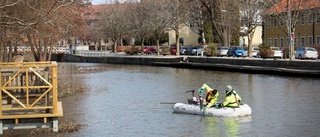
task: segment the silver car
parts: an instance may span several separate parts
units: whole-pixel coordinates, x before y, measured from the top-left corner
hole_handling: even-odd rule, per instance
[[[317,59],[318,57],[318,53],[316,49],[315,48],[307,47],[302,47],[298,48],[295,52],[295,58],[302,59]]]
[[[227,51],[228,53],[229,48],[224,46],[220,46],[222,47],[218,47],[217,50],[217,55],[218,57],[227,56]]]
[[[273,57],[276,58],[282,58],[283,57],[283,53],[281,48],[279,47],[270,47],[270,49],[274,51],[274,53]]]
[[[255,57],[259,57],[259,47],[252,47],[252,56]]]

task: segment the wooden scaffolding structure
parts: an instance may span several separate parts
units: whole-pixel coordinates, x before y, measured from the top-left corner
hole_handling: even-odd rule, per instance
[[[58,101],[57,78],[57,66],[58,66],[56,62],[10,62],[6,63],[0,63],[0,110],[0,134],[2,134],[3,130],[10,129],[40,128],[45,128],[52,127],[54,132],[58,132],[58,117],[64,116],[63,115],[62,103]]]

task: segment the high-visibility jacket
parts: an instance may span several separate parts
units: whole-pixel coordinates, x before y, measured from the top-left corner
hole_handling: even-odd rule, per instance
[[[204,85],[200,88],[206,91],[207,92],[206,96],[207,108],[209,108],[215,104],[217,103],[218,99],[218,91],[214,96],[210,93],[214,90],[207,85],[208,84],[202,84]]]
[[[241,101],[241,97],[237,94],[235,90],[230,90],[232,91],[227,92],[225,100],[222,104],[223,106],[232,107],[238,107]]]
[[[208,92],[206,98],[206,100],[208,103],[206,107],[209,108],[217,103],[219,94],[218,93],[218,92],[214,95],[211,94],[212,90]]]

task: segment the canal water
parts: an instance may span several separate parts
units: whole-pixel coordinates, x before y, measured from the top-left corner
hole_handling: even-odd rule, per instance
[[[224,136],[229,137],[259,137],[272,136],[276,137],[295,136],[319,136],[320,132],[320,110],[318,105],[320,104],[320,79],[281,76],[256,74],[188,69],[130,65],[96,64],[90,63],[59,63],[59,83],[71,83],[74,85],[80,85],[85,86],[89,89],[83,93],[60,99],[63,103],[64,115],[63,119],[75,120],[84,125],[79,131],[73,133],[63,134],[60,136],[77,137],[93,137],[91,136],[103,137],[193,137],[197,136],[202,137]],[[235,117],[231,118],[213,117],[207,117],[195,115],[173,113],[172,107],[174,102],[180,102],[184,103],[193,96],[191,93],[184,92],[191,89],[198,89],[205,83],[219,91],[219,102],[223,101],[225,94],[223,90],[226,85],[232,85],[242,98],[242,101],[250,106],[252,110],[252,115],[247,117]]]

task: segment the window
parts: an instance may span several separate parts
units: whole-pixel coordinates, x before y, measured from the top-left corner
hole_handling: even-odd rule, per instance
[[[61,41],[61,46],[65,45],[64,44],[64,40]]]
[[[313,13],[310,13],[308,16],[308,20],[309,24],[313,23]]]
[[[179,44],[183,46],[184,46],[184,38],[179,38]]]
[[[284,20],[282,19],[280,19],[279,23],[282,28],[284,25]]]
[[[305,24],[305,17],[302,15],[301,14],[300,20],[300,24],[303,25]]]
[[[278,47],[278,43],[277,38],[274,38],[274,45],[272,46],[277,47]]]
[[[271,18],[269,17],[267,17],[267,27],[270,28],[271,26]]]
[[[290,45],[290,40],[288,36],[286,39],[286,42],[287,46]]]
[[[305,46],[305,37],[303,36],[301,36],[301,46]]]
[[[309,46],[312,46],[313,44],[313,36],[309,36],[308,38],[308,42]]]
[[[275,18],[274,17],[273,22],[274,27],[277,27],[277,18]]]
[[[295,37],[294,40],[294,46],[296,47],[298,43],[298,37]]]
[[[83,45],[86,45],[86,42],[88,41],[84,40],[83,41]]]
[[[80,40],[76,40],[76,44],[80,44]]]
[[[271,38],[268,38],[267,42],[268,46],[272,46],[271,45],[272,41],[271,43]]]
[[[317,13],[317,17],[316,22],[319,23],[320,23],[320,13]]]
[[[280,47],[284,47],[284,38],[282,36],[280,39]]]
[[[317,45],[320,45],[320,36],[317,36],[316,39],[317,39],[316,42],[317,40]]]

